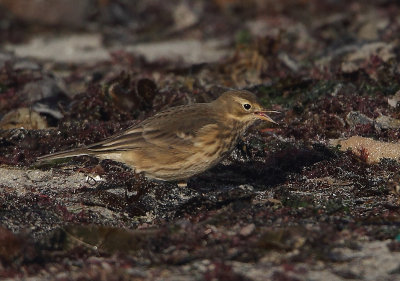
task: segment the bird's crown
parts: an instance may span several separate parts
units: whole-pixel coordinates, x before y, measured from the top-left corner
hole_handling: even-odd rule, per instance
[[[223,111],[227,118],[241,122],[248,123],[260,119],[275,123],[266,113],[269,112],[275,112],[273,111],[268,111],[263,108],[254,94],[248,91],[242,90],[230,90],[223,93],[219,98],[214,101],[214,105],[219,108]]]

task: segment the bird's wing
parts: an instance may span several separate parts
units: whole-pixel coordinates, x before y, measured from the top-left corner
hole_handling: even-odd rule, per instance
[[[203,140],[203,137],[199,138],[199,135],[203,135],[208,131],[217,127],[217,122],[213,116],[207,104],[198,104],[189,106],[183,106],[164,111],[153,116],[145,120],[141,123],[125,130],[101,142],[89,146],[87,150],[97,153],[107,153],[113,151],[124,151],[146,147],[153,146],[161,148],[178,148],[181,150],[189,150],[196,146],[196,142]]]

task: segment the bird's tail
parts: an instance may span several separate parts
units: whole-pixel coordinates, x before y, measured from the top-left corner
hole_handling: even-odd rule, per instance
[[[76,148],[78,149],[73,149],[65,151],[62,151],[45,155],[37,158],[37,162],[48,161],[58,159],[68,158],[76,156],[89,155],[91,155],[90,150],[89,152],[87,148]]]

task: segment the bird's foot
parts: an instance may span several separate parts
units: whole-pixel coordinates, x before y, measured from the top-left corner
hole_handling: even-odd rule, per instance
[[[182,182],[177,182],[178,187],[184,188],[187,187],[187,182],[185,181],[180,181]]]

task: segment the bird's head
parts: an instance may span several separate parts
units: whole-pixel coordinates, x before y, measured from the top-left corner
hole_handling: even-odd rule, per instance
[[[231,90],[222,94],[218,99],[214,101],[214,105],[221,108],[221,112],[222,111],[226,118],[241,122],[242,123],[251,124],[258,120],[263,120],[271,122],[277,124],[274,120],[267,115],[267,113],[277,113],[277,111],[269,111],[263,108],[258,101],[256,96],[252,93],[248,91],[236,90]]]

